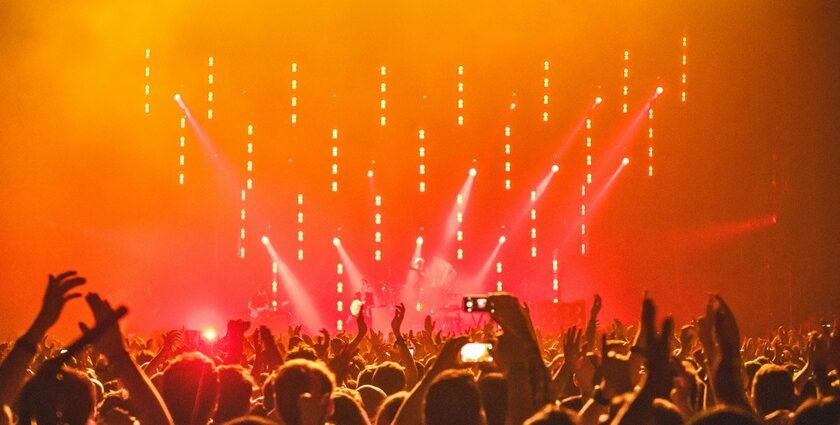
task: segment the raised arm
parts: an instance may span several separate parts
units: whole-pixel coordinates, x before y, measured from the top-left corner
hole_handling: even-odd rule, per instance
[[[0,365],[0,406],[13,404],[23,386],[26,370],[36,355],[38,345],[43,339],[46,333],[57,321],[65,305],[69,300],[80,297],[81,293],[71,293],[72,290],[85,283],[85,279],[77,275],[76,271],[67,271],[56,276],[50,275],[40,311],[26,333],[16,341],[13,348]]]
[[[406,310],[404,304],[401,303],[395,306],[395,313],[391,323],[391,327],[395,338],[395,345],[400,355],[400,364],[405,368],[406,382],[407,387],[411,388],[418,382],[418,372],[411,353],[405,340],[401,332],[401,325],[404,319]]]
[[[133,407],[132,413],[138,418],[141,424],[173,424],[172,419],[162,399],[148,378],[130,356],[124,345],[124,339],[118,324],[114,324],[99,340],[94,343],[97,349],[107,357],[118,379],[129,393],[131,403]],[[106,321],[116,313],[108,302],[95,293],[90,293],[85,297],[97,323]],[[84,333],[89,330],[86,325],[79,323]]]

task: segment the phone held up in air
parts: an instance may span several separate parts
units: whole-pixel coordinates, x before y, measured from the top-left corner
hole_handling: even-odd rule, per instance
[[[487,295],[464,295],[462,303],[462,307],[463,311],[468,312],[493,312],[493,307],[492,303]]]
[[[493,358],[490,351],[492,349],[492,345],[488,343],[483,343],[471,342],[464,345],[461,349],[459,359],[462,364],[477,363],[492,362]]]

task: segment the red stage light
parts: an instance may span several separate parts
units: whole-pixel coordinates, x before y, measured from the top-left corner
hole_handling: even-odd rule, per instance
[[[500,236],[499,241],[499,243],[500,245],[505,243],[506,241],[506,237],[503,235],[504,236]]]

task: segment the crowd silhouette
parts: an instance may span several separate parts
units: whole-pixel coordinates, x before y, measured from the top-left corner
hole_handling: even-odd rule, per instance
[[[596,295],[586,328],[569,328],[558,335],[549,335],[534,327],[527,306],[508,293],[489,294],[492,322],[457,335],[439,330],[431,317],[426,317],[423,329],[403,330],[405,307],[397,304],[388,335],[370,330],[363,314],[357,314],[354,332],[306,334],[300,326],[279,330],[231,319],[224,337],[212,345],[196,343],[178,329],[146,339],[123,334],[118,321],[127,308],[113,305],[94,292],[84,296],[96,323],[81,326],[81,338],[64,348],[46,342],[45,335],[59,319],[65,304],[83,296],[84,278],[72,271],[49,277],[41,309],[23,336],[0,347],[0,424],[177,424],[392,425],[615,424],[840,424],[838,369],[840,365],[840,335],[833,321],[796,329],[779,328],[771,335],[741,336],[735,315],[720,295],[710,295],[703,315],[678,328],[670,317],[657,324],[654,301],[645,293],[639,323],[625,325],[617,320],[603,327],[598,320],[602,300]],[[491,360],[465,363],[459,354],[467,342],[486,342],[492,346]]]

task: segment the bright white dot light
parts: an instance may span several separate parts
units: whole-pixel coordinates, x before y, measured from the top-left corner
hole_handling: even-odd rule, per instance
[[[269,244],[269,238],[266,236],[262,236],[261,239],[262,244],[267,245]]]
[[[628,165],[630,161],[629,158],[625,157],[622,161],[622,165]]]
[[[504,244],[506,241],[506,237],[504,236],[500,236],[499,240],[499,244]]]
[[[553,164],[555,165],[552,165],[551,170],[553,173],[557,173],[559,170],[559,166],[557,164]]]
[[[477,170],[474,168],[470,168],[469,171],[469,175],[471,176],[475,176],[477,174]]]
[[[216,340],[218,335],[214,328],[206,328],[202,333],[202,335],[206,341],[212,342]]]
[[[416,244],[418,245],[422,245],[424,241],[423,237],[422,236],[418,236],[416,240]]]
[[[368,178],[373,178],[374,174],[373,170],[368,170],[367,175]]]
[[[174,96],[174,101],[179,102],[181,101],[181,95],[178,93],[177,92]]]
[[[656,89],[656,94],[658,95],[663,93],[664,92],[664,88],[660,86],[659,85]]]
[[[595,104],[597,105],[602,103],[603,101],[602,97],[601,96],[597,96],[595,99]]]
[[[341,242],[339,238],[338,237],[334,237],[333,240],[333,245],[337,247],[341,245]]]

